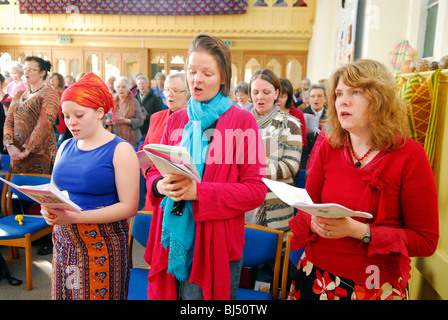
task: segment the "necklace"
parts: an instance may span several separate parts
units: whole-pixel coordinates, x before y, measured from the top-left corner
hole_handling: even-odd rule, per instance
[[[361,161],[365,159],[371,151],[373,149],[369,148],[369,149],[360,159],[355,153],[352,145],[350,143],[350,148],[352,155],[357,161],[354,165],[356,169],[360,169],[362,164]]]
[[[37,90],[33,91],[30,89],[29,88],[29,93],[32,94],[33,94],[39,91],[45,87],[45,85],[44,85]]]

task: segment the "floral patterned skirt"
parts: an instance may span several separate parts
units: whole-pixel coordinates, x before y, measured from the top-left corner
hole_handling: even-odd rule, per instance
[[[294,275],[291,284],[288,300],[408,300],[408,289],[400,284],[398,279],[392,283],[388,282],[382,283],[381,288],[370,288],[364,283],[357,283],[352,280],[337,276],[329,273],[315,266],[309,261],[304,253],[298,264],[297,270]]]

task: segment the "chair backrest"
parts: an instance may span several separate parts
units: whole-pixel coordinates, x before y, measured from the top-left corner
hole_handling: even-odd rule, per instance
[[[140,169],[139,190],[139,208],[144,208],[146,199],[146,192],[147,194],[146,185],[146,179],[143,175],[141,170]]]
[[[253,267],[267,262],[275,258],[272,291],[273,298],[277,300],[278,292],[278,284],[279,280],[282,251],[283,238],[284,232],[282,231],[271,228],[253,224],[245,223],[245,244],[243,250],[243,267]]]
[[[140,244],[144,247],[146,247],[147,241],[149,234],[150,227],[152,219],[152,213],[145,211],[139,211],[132,219],[131,230],[131,234],[134,239]]]
[[[297,267],[299,261],[305,249],[305,247],[295,251],[294,251],[290,249],[289,252],[289,259],[292,264]]]
[[[20,186],[27,185],[36,185],[47,184],[51,182],[51,175],[47,174],[35,174],[29,173],[29,174],[18,173],[16,174],[11,174],[9,180],[15,184]],[[26,201],[34,203],[36,202],[34,200],[26,196],[22,193],[11,187],[6,186],[5,197],[5,202],[6,202],[4,206],[6,211],[6,215],[10,215],[13,214],[13,206],[12,201],[14,195],[20,200]]]
[[[10,155],[8,154],[1,154],[1,165],[2,163],[1,171],[4,172],[9,172],[10,162]]]
[[[296,267],[297,267],[299,261],[305,249],[305,247],[300,249],[296,251],[291,250],[291,240],[293,233],[288,231],[287,236],[285,252],[285,256],[283,265],[281,285],[281,298],[283,301],[286,297],[287,291],[290,288],[287,288],[289,263],[286,262],[289,261]]]
[[[6,217],[8,215],[6,209],[6,197],[8,186],[5,182],[4,184],[2,180],[0,183],[1,197],[1,213],[3,217]],[[8,173],[0,173],[0,177],[1,177],[6,180],[9,181],[9,177],[10,178]]]
[[[130,262],[131,270],[133,267],[133,243],[134,239],[141,245],[146,248],[147,240],[149,236],[149,232],[152,219],[152,211],[138,211],[136,215],[130,219],[129,227],[130,229],[128,243],[130,254]]]
[[[283,232],[274,229],[252,224],[245,224],[245,244],[243,250],[243,267],[253,267],[267,262],[276,257],[279,244],[281,251]]]
[[[20,173],[16,174],[12,174],[10,180],[13,183],[20,186],[33,186],[38,185],[47,184],[51,182],[51,175],[47,174],[25,174]],[[11,187],[13,195],[14,193],[19,199],[30,202],[35,202],[34,200],[28,197],[22,193]]]

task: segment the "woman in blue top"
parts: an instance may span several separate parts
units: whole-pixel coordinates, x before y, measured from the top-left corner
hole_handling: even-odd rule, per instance
[[[54,226],[53,237],[53,269],[51,299],[127,299],[129,276],[128,225],[126,219],[134,215],[138,210],[139,184],[139,169],[138,162],[134,149],[129,143],[106,130],[102,124],[102,118],[113,106],[113,98],[103,81],[96,74],[90,73],[64,91],[61,99],[62,109],[67,126],[74,137],[64,142],[58,152],[52,178],[54,184],[61,190],[67,190],[70,198],[84,210],[80,213],[74,211],[50,209],[42,206],[41,212],[48,224]]]

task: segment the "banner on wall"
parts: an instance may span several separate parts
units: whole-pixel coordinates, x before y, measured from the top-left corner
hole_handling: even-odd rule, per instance
[[[116,15],[144,15],[167,16],[187,16],[210,15],[223,15],[246,14],[247,0],[129,0],[125,1],[121,0],[19,0],[20,14],[69,14],[73,13],[88,14],[99,14],[103,15],[107,14]]]
[[[358,0],[341,0],[341,7],[339,15],[338,43],[337,48],[338,48],[337,55],[337,63],[338,67],[343,65],[354,61],[355,55],[356,21],[357,23],[358,9]]]

